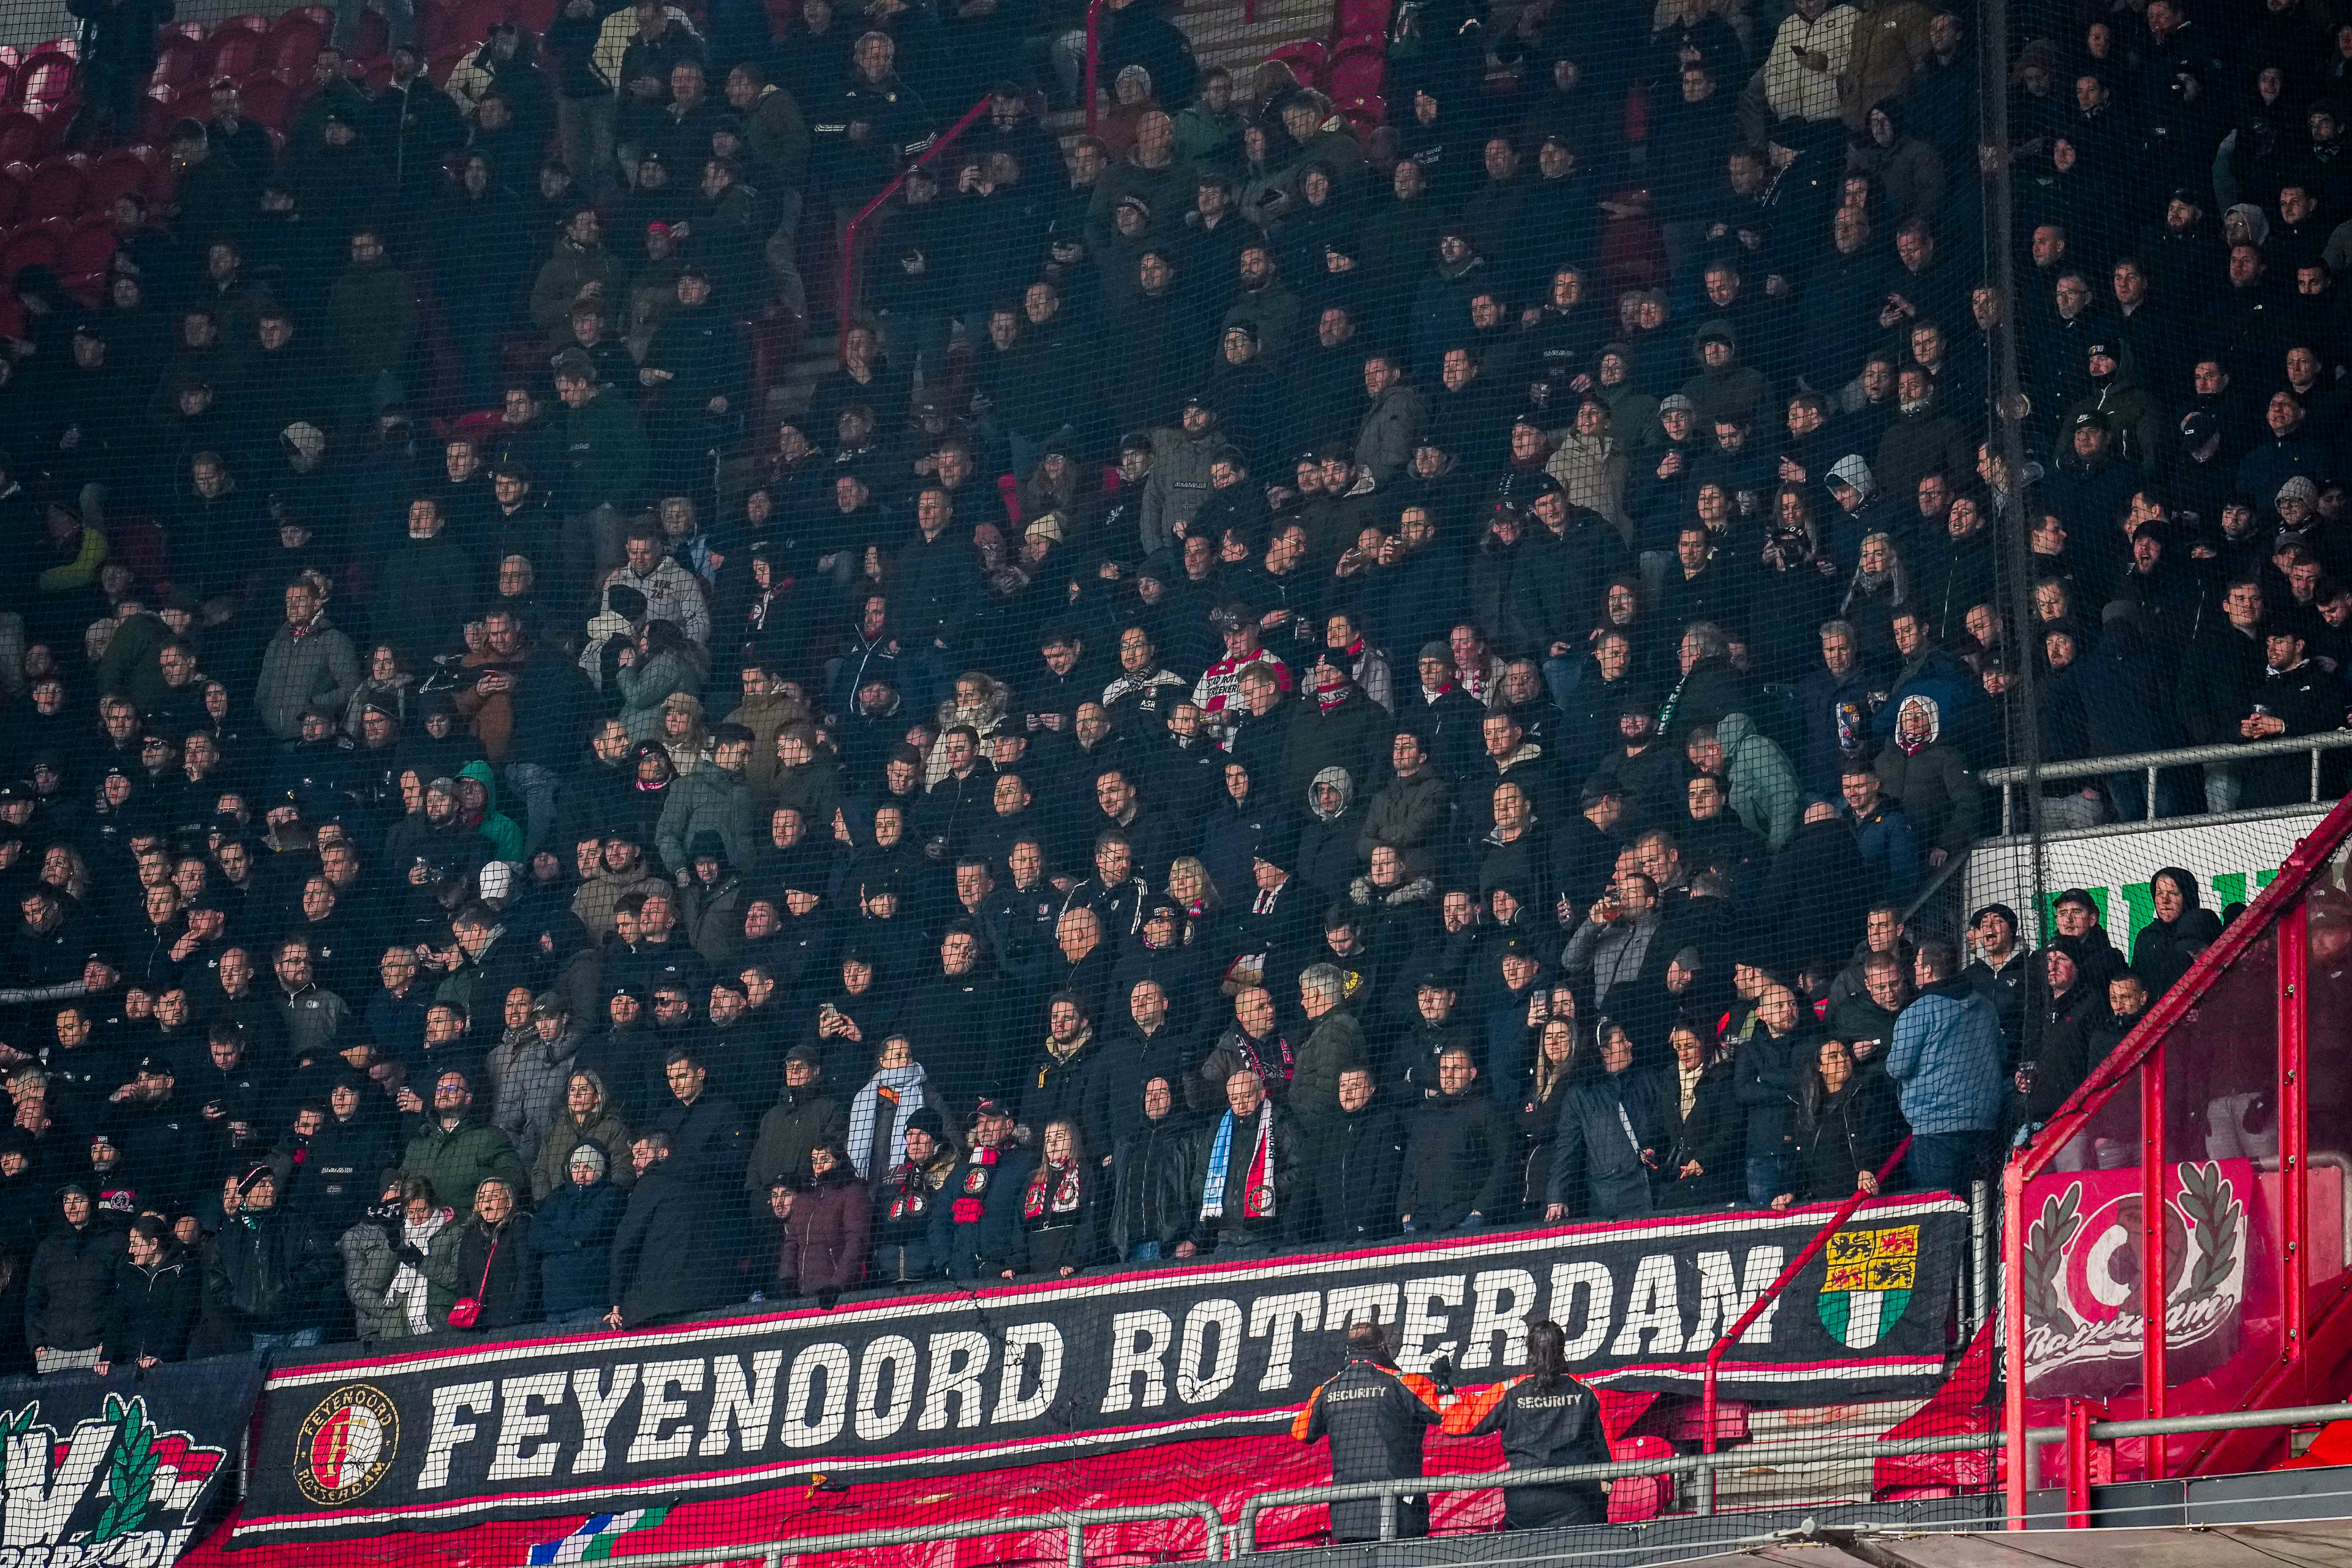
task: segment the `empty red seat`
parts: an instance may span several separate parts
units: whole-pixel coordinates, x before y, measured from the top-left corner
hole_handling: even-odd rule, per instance
[[[206,30],[206,25],[204,21],[195,19],[185,19],[167,25],[164,31],[172,36],[183,37],[193,43],[201,41]]]
[[[328,27],[302,13],[289,13],[271,26],[264,40],[264,67],[289,86],[308,81],[318,53],[328,38]]]
[[[536,36],[543,36],[560,9],[557,0],[517,0],[511,18]],[[773,5],[770,6],[770,15],[773,16]]]
[[[363,10],[353,32],[353,42],[349,53],[352,59],[364,62],[378,59],[385,54],[389,46],[389,27],[384,16],[379,12],[371,8]]]
[[[38,162],[47,152],[53,127],[41,117],[26,110],[18,110],[0,113],[0,163],[31,163]]]
[[[169,34],[161,40],[157,61],[151,77],[153,83],[176,87],[194,78],[200,61],[201,48],[198,41],[175,34]]]
[[[1286,66],[1296,81],[1302,87],[1319,88],[1328,59],[1328,52],[1321,42],[1311,40],[1299,40],[1281,45],[1269,51],[1266,57],[1267,63],[1280,62]]]
[[[68,35],[43,41],[27,51],[27,56],[43,53],[61,54],[69,59],[79,60],[79,42],[78,36]]]
[[[1384,98],[1376,92],[1339,99],[1335,102],[1335,109],[1360,138],[1385,123],[1387,108]]]
[[[119,196],[131,192],[146,193],[152,178],[157,160],[152,146],[143,145],[112,150],[100,156],[87,167],[86,209],[103,213]]]
[[[168,584],[168,560],[165,533],[160,525],[151,519],[110,517],[106,527],[109,558],[128,565],[141,582],[161,585]]]
[[[26,267],[38,265],[55,268],[61,256],[60,236],[45,225],[31,225],[16,229],[0,247],[0,283],[13,284],[18,275]]]
[[[425,0],[416,7],[415,25],[415,40],[419,48],[429,57],[459,42],[457,37],[458,13],[455,0]]]
[[[84,170],[74,158],[66,157],[47,159],[33,169],[25,187],[25,221],[37,221],[53,217],[73,217],[82,210],[87,183]]]
[[[117,245],[117,235],[106,213],[92,211],[75,220],[61,247],[59,270],[69,281],[77,278],[103,274],[108,268]]]
[[[1340,38],[1365,34],[1377,34],[1384,38],[1392,10],[1393,0],[1337,0],[1334,16],[1334,36]]]
[[[213,31],[205,41],[200,62],[202,78],[207,81],[222,77],[240,79],[261,68],[264,50],[264,34],[259,28],[240,24],[224,24]]]
[[[370,97],[379,96],[388,87],[393,78],[394,68],[393,62],[386,57],[369,61],[362,79]]]
[[[1350,47],[1335,56],[1331,61],[1326,79],[1327,91],[1336,100],[1359,99],[1381,94],[1384,86],[1386,51]]]
[[[76,66],[74,56],[47,46],[28,55],[17,74],[14,89],[16,100],[25,110],[44,118],[53,116],[70,100]]]
[[[252,119],[271,130],[283,131],[290,124],[296,102],[296,90],[276,75],[265,71],[248,79],[240,85],[241,100],[246,111]]]

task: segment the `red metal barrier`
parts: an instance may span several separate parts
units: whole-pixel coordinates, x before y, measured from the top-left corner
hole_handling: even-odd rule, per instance
[[[1083,106],[1087,133],[1090,135],[1097,133],[1098,119],[1098,79],[1101,37],[1101,19],[1107,0],[1089,0],[1086,26],[1086,54],[1084,65]]]
[[[945,153],[988,111],[992,97],[983,93],[950,129],[937,137],[920,155],[902,170],[852,217],[844,229],[841,246],[841,271],[838,296],[840,320],[844,331],[855,315],[857,300],[857,247],[861,234],[875,215],[897,194],[912,169],[926,166]]]
[[[2336,1341],[2345,1338],[2344,1313],[2330,1317],[2310,1301],[2306,1209],[2308,1055],[2305,894],[2352,829],[2352,798],[2340,802],[2287,858],[2271,884],[2147,1012],[2003,1172],[2003,1321],[2011,1363],[2005,1379],[2005,1485],[2009,1529],[2025,1529],[2031,1464],[2023,1349],[2029,1342],[2023,1285],[2027,1184],[2049,1167],[2067,1143],[2086,1133],[2092,1116],[2127,1085],[2137,1088],[2141,1173],[2140,1235],[2134,1238],[2141,1270],[2140,1300],[2156,1304],[2143,1321],[2138,1416],[2218,1412],[2168,1409],[2175,1393],[2168,1369],[2166,1219],[2172,1156],[2165,1148],[2167,1037],[2194,1016],[2199,1004],[2242,956],[2275,931],[2276,1100],[2280,1130],[2281,1247],[2273,1259],[2283,1321],[2277,1364],[2249,1387],[2200,1394],[2200,1401],[2223,1397],[2233,1411],[2301,1403],[2302,1381],[2327,1363],[2315,1361],[2314,1325],[2323,1320]],[[2153,1479],[2175,1468],[2189,1474],[2212,1464],[2224,1436],[2209,1436],[2177,1468],[2162,1436],[2146,1439],[2144,1474]]]
[[[1717,1378],[1720,1362],[1743,1335],[1864,1203],[1878,1195],[1857,1187],[1780,1272],[1709,1350],[1705,1365],[1702,1396],[1703,1441],[1705,1452],[1713,1453],[1717,1447]],[[1907,1153],[1913,1139],[1906,1134],[1876,1174],[1876,1184],[1882,1190]]]

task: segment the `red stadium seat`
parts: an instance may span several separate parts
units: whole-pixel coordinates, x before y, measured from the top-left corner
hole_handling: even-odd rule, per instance
[[[373,59],[367,64],[362,79],[370,97],[380,95],[390,84],[394,69],[393,62],[387,58]]]
[[[75,221],[62,246],[59,269],[70,284],[75,279],[102,275],[107,271],[117,245],[117,236],[107,213],[91,211]]]
[[[1379,95],[1384,87],[1386,56],[1383,48],[1376,50],[1369,47],[1347,47],[1332,59],[1326,80],[1326,89],[1334,100],[1346,100]]]
[[[389,25],[381,13],[371,8],[363,10],[353,32],[353,42],[348,57],[353,60],[366,62],[376,60],[387,52],[389,46]]]
[[[1334,37],[1342,39],[1360,35],[1378,35],[1384,39],[1393,7],[1393,0],[1337,0],[1334,16]]]
[[[10,228],[20,221],[25,207],[24,176],[26,172],[18,164],[0,169],[0,230]]]
[[[27,51],[27,57],[43,53],[57,53],[78,61],[79,54],[79,41],[77,36],[68,35],[43,41]]]
[[[73,56],[48,46],[29,54],[16,75],[14,90],[17,103],[26,111],[46,118],[57,115],[71,97],[76,63]]]
[[[493,409],[469,411],[448,422],[444,438],[470,437],[478,442],[486,442],[496,435],[503,420],[503,409]]]
[[[89,165],[85,210],[102,212],[122,195],[131,192],[146,193],[152,181],[158,159],[152,146],[142,145],[112,150],[100,156]]]
[[[245,111],[257,121],[270,129],[282,131],[290,124],[297,101],[295,89],[276,75],[265,71],[247,79],[239,88]]]
[[[289,87],[308,82],[318,52],[329,37],[329,29],[307,15],[297,12],[281,16],[264,37],[264,67]]]
[[[194,79],[199,64],[201,50],[199,42],[179,35],[171,33],[161,41],[157,62],[151,78],[151,82],[175,88]]]
[[[1670,1476],[1621,1478],[1611,1484],[1608,1518],[1612,1524],[1638,1523],[1655,1518],[1672,1502],[1675,1479]],[[1675,1451],[1664,1439],[1652,1435],[1610,1442],[1611,1458],[1617,1462],[1672,1458]]]
[[[457,43],[457,11],[455,3],[439,3],[436,0],[426,0],[416,7],[415,36],[418,47],[429,57]]]
[[[0,247],[0,283],[12,284],[25,267],[36,265],[56,268],[61,255],[60,237],[45,226],[29,226],[16,229]]]
[[[175,116],[172,113],[175,89],[165,85],[150,87],[145,96],[139,138],[143,142],[160,146],[167,140],[169,129]]]
[[[53,125],[42,118],[24,110],[0,113],[0,163],[31,163],[38,162],[46,153],[52,138]]]
[[[193,43],[201,41],[206,31],[206,24],[201,20],[188,19],[168,25],[164,31],[173,36],[184,38]]]
[[[200,76],[207,82],[220,77],[243,79],[262,67],[264,52],[264,35],[260,28],[238,23],[223,24],[206,37],[200,58]]]
[[[1267,53],[1267,63],[1280,62],[1285,64],[1300,86],[1319,89],[1328,60],[1328,52],[1322,43],[1313,40],[1300,40],[1279,46]]]
[[[307,18],[323,28],[331,29],[336,20],[336,13],[332,7],[315,4],[294,7],[281,16],[281,21],[296,17]]]
[[[106,530],[109,557],[128,566],[142,582],[162,585],[169,583],[166,537],[162,527],[150,518],[110,518]]]
[[[485,40],[493,26],[509,19],[513,9],[510,0],[465,0],[457,14],[456,38],[469,48]]]
[[[26,184],[24,221],[32,222],[55,217],[71,218],[83,209],[87,183],[86,173],[76,158],[49,158],[35,167]]]
[[[517,0],[511,16],[519,25],[528,29],[535,36],[543,37],[561,9],[557,0]],[[772,5],[769,15],[773,16]]]

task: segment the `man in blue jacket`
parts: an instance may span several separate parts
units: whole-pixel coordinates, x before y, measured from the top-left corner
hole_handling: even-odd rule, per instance
[[[1897,1016],[1885,1069],[1899,1089],[1901,1110],[1914,1137],[1906,1163],[1909,1186],[1916,1190],[1965,1192],[1980,1169],[2000,1109],[2004,1041],[1995,1005],[1962,974],[1958,954],[1949,943],[1938,941],[1920,944],[1914,960],[1918,995]]]

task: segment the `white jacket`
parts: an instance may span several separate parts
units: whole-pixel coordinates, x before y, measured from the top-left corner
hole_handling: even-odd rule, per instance
[[[1839,3],[1810,24],[1793,9],[1781,24],[1761,70],[1767,103],[1776,117],[1824,121],[1839,118],[1838,82],[1850,67],[1853,39],[1859,15],[1852,5]],[[1799,60],[1800,52],[1825,54],[1828,68],[1815,72]]]

